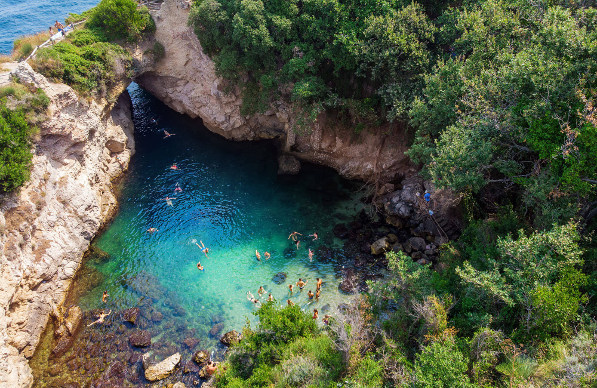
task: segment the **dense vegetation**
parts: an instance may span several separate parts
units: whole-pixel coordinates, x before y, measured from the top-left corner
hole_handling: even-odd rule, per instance
[[[419,265],[403,254],[389,254],[390,275],[382,281],[370,284],[370,291],[360,303],[339,316],[329,328],[273,345],[260,333],[286,329],[262,325],[234,350],[219,386],[240,386],[237,379],[247,379],[249,386],[287,386],[290,376],[318,376],[318,369],[333,362],[329,350],[304,347],[301,355],[286,350],[295,343],[318,341],[341,355],[341,362],[326,379],[297,379],[295,386],[396,386],[439,387],[489,386],[595,386],[597,362],[597,264],[594,230],[597,222],[597,122],[595,100],[597,84],[597,10],[591,2],[504,0],[465,1],[273,0],[195,0],[189,20],[207,53],[214,59],[218,73],[244,92],[244,114],[266,109],[272,100],[286,100],[312,120],[322,111],[336,111],[351,119],[355,129],[385,121],[405,121],[414,138],[408,156],[422,167],[422,174],[440,188],[449,188],[460,194],[466,225],[460,238],[444,246],[434,267]],[[268,322],[291,313],[267,307]],[[326,353],[326,361],[316,357]],[[302,365],[291,370],[288,365]]]
[[[69,34],[66,39],[47,48],[40,50],[32,64],[34,69],[47,76],[70,85],[82,94],[115,97],[110,95],[110,89],[125,78],[131,77],[133,72],[132,57],[123,46],[139,41],[147,33],[155,31],[155,25],[146,7],[137,8],[137,3],[133,0],[102,0],[97,6],[81,15],[71,15],[70,20],[86,20],[84,27]]]
[[[0,192],[8,192],[20,186],[29,179],[30,165],[32,157],[31,149],[32,145],[31,141],[37,130],[36,125],[45,118],[45,112],[50,100],[41,89],[36,89],[17,83],[12,83],[11,85],[0,88]]]

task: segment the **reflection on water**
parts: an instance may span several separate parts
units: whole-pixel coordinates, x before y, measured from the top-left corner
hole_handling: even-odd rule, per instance
[[[226,331],[235,329],[240,331],[249,318],[255,324],[254,305],[246,299],[247,290],[256,296],[261,286],[277,300],[285,304],[288,298],[307,310],[317,308],[324,313],[331,313],[347,298],[338,290],[339,276],[345,263],[341,242],[333,237],[332,229],[335,224],[351,220],[363,207],[355,196],[356,187],[327,169],[306,165],[299,176],[277,176],[276,151],[271,142],[234,143],[211,134],[199,122],[175,113],[133,84],[130,89],[134,105],[136,151],[120,193],[120,211],[111,225],[94,243],[95,251],[80,272],[72,300],[85,310],[84,324],[91,322],[96,309],[113,310],[105,324],[82,329],[75,346],[88,354],[81,360],[67,352],[57,370],[48,360],[52,334],[47,334],[34,362],[39,384],[64,384],[72,379],[82,382],[100,378],[107,379],[105,366],[120,360],[127,366],[124,381],[131,384],[143,383],[143,378],[129,368],[139,368],[138,356],[148,349],[133,349],[128,344],[132,325],[124,324],[120,310],[140,306],[140,316],[134,326],[149,330],[152,337],[151,348],[158,358],[179,351],[183,353],[183,362],[189,360],[193,350],[207,349],[216,356],[224,350],[217,340]],[[325,280],[320,301],[309,301],[306,294],[309,289],[315,290],[316,276]],[[309,281],[304,291],[289,295],[288,284],[295,283],[300,277]],[[303,233],[298,250],[288,237],[293,230]],[[199,241],[210,249],[207,257],[198,246]],[[288,277],[280,283],[273,280],[280,272]],[[105,289],[109,295],[107,302],[102,304],[101,297]],[[255,249],[261,251],[262,261],[256,260]],[[189,346],[191,339],[199,340],[199,345]],[[97,352],[102,361],[90,361]],[[315,253],[312,262],[308,256],[309,248]],[[307,236],[314,232],[320,236],[317,240]],[[265,250],[271,254],[269,261],[264,259]],[[201,271],[196,267],[199,260],[205,269]],[[174,135],[164,139],[164,130]]]

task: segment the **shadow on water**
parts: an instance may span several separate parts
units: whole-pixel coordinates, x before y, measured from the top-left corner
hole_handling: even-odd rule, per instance
[[[352,265],[353,251],[348,256],[343,245],[332,233],[333,225],[353,219],[363,207],[357,195],[358,184],[343,180],[332,169],[306,164],[297,176],[277,176],[276,147],[270,142],[231,142],[211,133],[200,122],[176,113],[133,84],[129,89],[133,100],[136,150],[119,194],[120,209],[114,220],[93,243],[93,248],[76,278],[67,304],[82,307],[83,318],[72,347],[62,354],[51,355],[55,345],[52,323],[47,329],[32,362],[37,386],[99,386],[103,384],[134,385],[147,383],[142,374],[141,355],[148,351],[156,361],[180,351],[183,359],[175,374],[160,383],[182,381],[189,385],[199,380],[191,357],[196,350],[205,349],[216,359],[222,359],[225,348],[218,341],[222,334],[233,329],[240,331],[248,319],[255,325],[254,306],[246,297],[248,291],[258,297],[257,291],[261,285],[268,292],[260,299],[265,300],[269,293],[281,304],[290,299],[306,310],[319,309],[331,313],[348,298],[338,288],[341,278]],[[316,276],[324,279],[321,300],[309,301],[305,294],[314,285]],[[288,286],[300,277],[309,281],[304,291],[289,295]],[[293,230],[303,234],[298,249],[288,237]],[[103,323],[89,326],[100,312],[112,311]],[[151,337],[150,346],[132,346],[143,342],[146,335]],[[206,256],[197,245],[202,243],[210,249]],[[105,304],[101,300],[104,289],[110,294]],[[260,250],[262,261],[256,259],[255,250]],[[203,271],[197,270],[198,261],[205,267]],[[269,261],[264,258],[265,250],[271,254]],[[307,237],[316,231],[320,238]],[[134,324],[130,323],[130,314],[135,315]],[[309,248],[315,253],[309,260]],[[174,135],[165,138],[166,131]]]

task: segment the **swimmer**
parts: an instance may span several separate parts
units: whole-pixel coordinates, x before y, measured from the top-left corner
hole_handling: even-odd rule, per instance
[[[295,305],[294,302],[292,302],[289,298],[287,301],[287,305],[289,306],[293,306]]]
[[[157,125],[158,122],[157,121],[155,118],[152,118],[151,121],[151,123]]]
[[[320,296],[321,290],[319,289],[316,290],[315,298],[318,300]]]
[[[163,130],[165,137],[164,135],[164,139],[165,139],[171,136],[172,136],[176,134],[171,134],[165,130]]]
[[[167,205],[172,206],[173,206],[172,200],[177,198],[175,197],[168,197],[168,196],[160,200],[165,200],[167,204]]]
[[[300,277],[298,281],[296,284],[298,287],[299,285],[300,290],[304,289],[303,288],[307,283],[308,282],[304,282]]]
[[[183,189],[179,186],[178,181],[175,186],[175,187],[174,191],[177,192],[181,192],[182,190]]]
[[[200,244],[196,242],[195,243],[201,250],[205,255],[207,258],[208,256],[209,249],[207,247],[206,248],[202,241],[200,241]]]
[[[310,260],[311,263],[313,260],[313,255],[314,255],[313,251],[309,248],[309,251],[308,256]]]
[[[258,301],[249,290],[248,292],[247,290],[247,294],[246,296],[248,300],[256,305],[260,305],[259,299]]]
[[[295,244],[296,242],[296,248],[298,249],[299,248],[300,240],[296,240]]]
[[[111,314],[111,310],[107,313],[104,312],[100,313],[99,318],[95,321],[87,325],[87,327],[89,327],[97,323],[98,324],[100,324],[104,322],[105,317],[109,316]]]
[[[311,300],[313,299],[314,295],[312,291],[310,290],[309,289],[307,296],[308,294],[308,298]]]
[[[295,231],[293,232],[289,235],[288,239],[289,239],[293,238],[291,239],[296,242],[298,239],[297,235],[303,235]]]
[[[293,284],[289,284],[289,291],[292,296],[293,293]]]
[[[204,270],[204,268],[199,261],[197,264],[197,268],[202,271]]]
[[[174,164],[169,168],[173,170],[177,170],[180,168],[178,168],[177,164],[174,163]]]
[[[261,256],[258,250],[256,250],[255,253],[256,257],[258,261],[261,261]]]
[[[318,310],[316,309],[314,309],[313,317],[311,318],[315,319],[318,319]]]
[[[102,298],[102,302],[105,303],[106,303],[107,299],[109,295],[106,289],[103,293]]]
[[[258,294],[261,296],[266,293],[265,288],[264,290],[263,286],[260,286],[259,291],[258,289]]]
[[[156,228],[152,227],[148,229],[145,231],[151,234],[158,231],[158,229]]]
[[[266,251],[264,254],[265,260],[267,260],[271,257],[270,253]]]
[[[318,239],[318,235],[317,232],[312,233],[314,234],[308,235],[308,237],[313,237],[313,241],[317,240]]]
[[[316,278],[316,282],[317,280],[316,284],[317,290],[320,290],[323,282],[320,278]]]
[[[270,292],[268,299],[269,302],[270,300],[270,302],[274,300],[272,295]]]

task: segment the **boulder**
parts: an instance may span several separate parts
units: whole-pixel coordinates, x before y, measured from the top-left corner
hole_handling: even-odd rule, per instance
[[[135,330],[129,337],[129,342],[131,346],[138,347],[146,347],[151,345],[151,337],[150,333],[146,330]]]
[[[209,361],[210,357],[209,353],[205,350],[198,350],[193,356],[193,360],[199,365],[201,365]]]
[[[71,346],[73,341],[73,337],[68,335],[63,335],[58,341],[55,347],[53,348],[51,353],[53,357],[59,357],[65,353],[70,347]]]
[[[392,233],[391,233],[386,236],[389,243],[392,244],[396,243],[398,240],[398,236]]]
[[[424,251],[426,247],[426,242],[423,238],[419,237],[411,237],[408,241],[410,244],[413,250],[420,251]]]
[[[396,243],[392,245],[391,250],[396,253],[402,252],[403,251],[403,247],[402,244],[398,243]]]
[[[146,379],[150,381],[157,381],[163,379],[172,374],[181,359],[180,353],[175,353],[175,354],[158,363],[153,365],[149,365],[145,370],[144,374]],[[143,357],[145,358],[145,354]]]
[[[126,146],[125,142],[118,141],[113,139],[111,139],[107,141],[105,145],[108,150],[113,153],[120,153],[124,151]]]
[[[299,160],[293,156],[285,154],[279,156],[278,161],[278,175],[295,175],[299,173],[301,165]]]
[[[74,335],[80,324],[82,317],[82,309],[78,306],[73,306],[68,309],[67,317],[65,319],[64,324],[68,332],[71,336]]]
[[[386,223],[400,229],[403,227],[403,224],[400,218],[396,216],[387,216],[385,222],[386,220]]]
[[[341,291],[345,293],[353,293],[355,290],[357,285],[356,276],[353,270],[349,269],[345,271],[343,280],[338,286]]]
[[[279,285],[284,283],[287,277],[287,274],[284,272],[279,272],[275,274],[272,279],[273,282]]]
[[[428,259],[424,258],[422,258],[418,260],[417,263],[421,265],[426,265],[430,263]]]
[[[225,345],[228,346],[238,343],[242,337],[237,331],[233,330],[226,333],[220,338],[220,342]]]
[[[371,245],[370,250],[371,248],[371,254],[375,255],[379,255],[384,253],[389,249],[390,245],[390,244],[387,237],[384,237],[379,239],[372,244]]]
[[[134,325],[139,315],[140,309],[137,307],[133,307],[135,308],[130,308],[123,311],[122,317],[124,321],[126,321]]]

